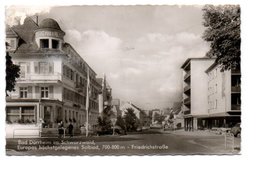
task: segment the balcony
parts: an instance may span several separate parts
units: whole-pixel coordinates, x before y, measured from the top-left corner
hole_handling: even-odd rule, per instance
[[[184,115],[190,114],[192,112],[189,110],[185,110],[184,113]]]
[[[240,93],[241,91],[241,86],[231,86],[231,92],[234,93]]]
[[[241,74],[241,73],[240,69],[232,69],[231,72],[232,76],[234,74]]]
[[[84,85],[80,84],[75,84],[75,87],[78,92],[83,92],[84,90]]]
[[[184,104],[190,104],[190,97],[186,98],[184,100]]]
[[[232,104],[231,106],[231,110],[241,110],[241,105],[239,104]]]
[[[186,85],[184,88],[184,92],[186,92],[190,90],[190,85]]]
[[[23,77],[19,78],[20,81],[45,81],[43,82],[50,81],[58,81],[60,80],[61,82],[62,78],[62,75],[59,73],[55,73],[51,74],[27,74]]]
[[[184,79],[185,80],[190,77],[190,71],[189,71],[185,74]]]

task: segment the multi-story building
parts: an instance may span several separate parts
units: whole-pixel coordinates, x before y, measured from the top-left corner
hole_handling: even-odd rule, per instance
[[[208,76],[208,110],[209,118],[203,119],[198,122],[199,127],[207,128],[218,127],[232,127],[237,123],[241,121],[241,76],[240,69],[234,69],[222,71],[218,64],[214,63],[205,71]]]
[[[209,58],[188,58],[181,67],[183,70],[183,104],[184,122],[184,126],[185,130],[188,130],[197,129],[197,122],[198,118],[200,118],[208,114],[208,101],[207,97],[208,89],[208,77],[205,71],[209,66],[213,64],[214,60]]]
[[[86,123],[86,114],[87,90],[87,84],[90,84],[91,94],[89,99],[90,109],[90,122],[92,122],[92,116],[94,120],[98,111],[98,103],[97,96],[99,87],[95,80],[96,74],[72,46],[64,41],[65,32],[60,27],[58,23],[52,19],[43,19],[40,24],[28,16],[22,25],[18,25],[11,27],[7,27],[6,34],[6,40],[10,45],[9,52],[14,63],[20,65],[20,77],[17,81],[15,91],[9,93],[9,95],[6,99],[6,110],[7,136],[13,136],[18,127],[25,129],[36,126],[42,119],[44,123],[41,125],[45,128],[56,128],[59,121],[63,121],[65,125],[69,122],[73,122],[75,129]],[[88,83],[88,78],[91,81]]]
[[[182,66],[183,72],[184,73],[183,80],[183,88],[184,86],[183,95],[183,102],[184,122],[184,126],[185,130],[202,129],[206,128],[210,129],[213,127],[227,127],[232,126],[236,123],[242,121],[240,120],[241,112],[240,108],[241,106],[241,90],[240,92],[241,77],[240,70],[229,70],[221,71],[221,68],[215,63],[215,59],[203,58],[188,58]]]

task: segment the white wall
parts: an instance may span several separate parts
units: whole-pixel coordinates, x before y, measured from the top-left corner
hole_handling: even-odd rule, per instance
[[[211,114],[218,113],[222,113],[227,111],[230,110],[231,103],[231,72],[229,71],[220,72],[220,68],[216,67],[211,71],[210,72],[214,74],[215,70],[216,72],[216,76],[213,76],[209,82],[208,82],[212,92],[207,95],[209,95],[208,99],[209,103],[208,106],[210,115]],[[215,101],[217,101],[216,105],[215,107]],[[210,105],[210,103],[213,103],[214,105]],[[217,91],[216,89],[217,86]]]
[[[208,77],[205,71],[209,66],[213,64],[213,60],[209,59],[201,60],[192,60],[191,58],[191,114],[194,115],[204,115],[208,114]]]

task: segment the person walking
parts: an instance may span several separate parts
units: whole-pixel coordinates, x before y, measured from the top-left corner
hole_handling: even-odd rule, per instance
[[[63,124],[62,120],[59,124],[58,122],[58,130],[59,138],[62,138],[64,134]]]
[[[71,138],[72,136],[73,138],[73,125],[70,121],[70,123],[68,127],[68,132]]]

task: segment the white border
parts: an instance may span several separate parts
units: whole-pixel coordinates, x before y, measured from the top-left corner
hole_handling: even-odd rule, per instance
[[[45,179],[92,179],[156,179],[162,179],[166,178],[175,179],[208,179],[213,180],[218,179],[245,179],[249,178],[258,179],[259,175],[259,154],[260,150],[259,146],[260,118],[257,116],[259,111],[259,68],[259,57],[258,52],[260,51],[259,40],[259,6],[254,2],[244,1],[218,1],[214,0],[208,1],[197,1],[193,0],[185,1],[170,1],[163,0],[153,1],[149,0],[135,1],[119,1],[111,0],[107,2],[98,0],[85,2],[76,0],[71,1],[57,0],[32,1],[28,0],[9,0],[5,2],[1,2],[0,11],[1,15],[0,19],[1,29],[1,56],[4,57],[3,46],[4,22],[4,6],[13,4],[44,5],[68,5],[75,4],[104,5],[153,4],[159,4],[163,5],[170,4],[204,4],[208,3],[221,4],[241,4],[242,10],[242,119],[242,126],[243,130],[242,139],[242,156],[168,156],[136,157],[36,157],[5,157],[5,141],[4,134],[5,120],[4,122],[5,106],[4,93],[1,93],[0,106],[2,117],[0,127],[0,163],[1,179]],[[4,83],[4,63],[0,65],[0,81]],[[2,84],[0,92],[4,92],[4,87]],[[3,63],[5,58],[2,58]]]

